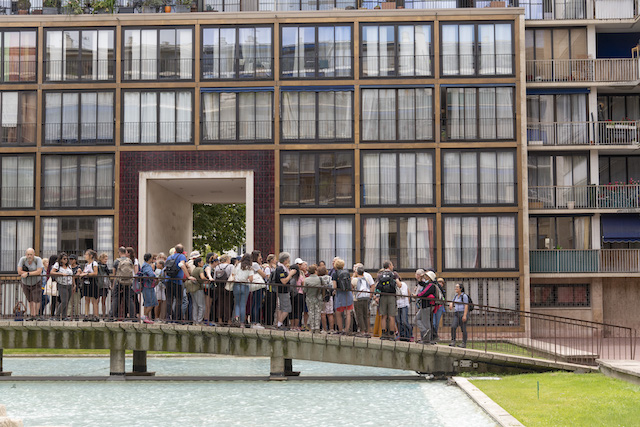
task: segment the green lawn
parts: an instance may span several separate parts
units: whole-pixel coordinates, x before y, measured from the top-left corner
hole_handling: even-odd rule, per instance
[[[507,376],[498,381],[493,380],[473,380],[472,383],[527,427],[548,426],[640,426],[640,387],[623,381],[610,378],[598,373],[586,374],[578,374],[559,372]],[[540,395],[538,400],[537,391],[537,381],[540,385]]]

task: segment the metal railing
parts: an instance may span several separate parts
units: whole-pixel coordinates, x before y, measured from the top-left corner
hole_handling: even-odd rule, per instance
[[[527,123],[527,140],[529,146],[540,145],[625,145],[637,144],[640,140],[640,122],[636,120],[614,121],[585,121],[538,123]]]
[[[84,60],[72,59],[66,60],[48,60],[44,61],[45,73],[45,81],[92,81],[113,80],[115,69],[115,59],[107,59],[103,60],[95,59]]]
[[[396,141],[400,140],[405,141],[425,140],[429,141],[434,139],[434,120],[432,117],[426,118],[421,117],[415,118],[385,118],[396,115],[394,111],[384,112],[378,111],[374,111],[371,117],[367,117],[367,112],[363,113],[365,117],[361,119],[361,137],[362,141]],[[412,111],[408,114],[420,114],[420,111]]]
[[[444,248],[442,252],[444,257],[444,269],[449,270],[478,270],[478,269],[499,271],[500,270],[513,271],[518,269],[518,259],[519,248],[515,247],[515,236],[511,236],[511,244],[503,241],[508,238],[501,237],[499,241],[493,242],[494,247],[486,247],[479,245],[475,247],[469,247],[463,239],[464,247]],[[492,233],[488,229],[484,232]],[[501,245],[506,247],[498,247],[495,245]]]
[[[193,79],[194,59],[190,58],[171,58],[149,59],[128,59],[123,59],[123,80],[154,80],[159,79],[176,80]],[[129,49],[125,46],[125,50]]]
[[[6,209],[25,208],[33,208],[34,206],[35,185],[29,186],[25,186],[23,181],[19,185],[13,186],[9,186],[9,183],[4,183],[0,189],[0,208]]]
[[[50,186],[45,184],[42,188],[42,204],[43,208],[61,208],[76,207],[99,208],[107,208],[113,206],[114,186],[108,186],[85,185],[65,186]]]
[[[350,182],[343,184],[336,184],[337,175],[333,175],[328,182],[321,184],[305,184],[301,183],[291,184],[284,183],[282,179],[280,186],[281,191],[280,202],[282,207],[316,206],[320,207],[327,206],[341,206],[350,207],[354,205],[354,185],[350,175],[345,176]]]
[[[248,58],[230,57],[215,57],[210,53],[205,52],[201,61],[201,65],[202,79],[269,79],[273,77],[273,58],[268,56],[257,56]],[[271,45],[267,47],[271,50]]]
[[[519,7],[523,7],[525,11],[525,19],[530,20],[557,20],[580,19],[598,19],[602,20],[619,19],[633,19],[637,14],[637,6],[635,0],[553,0],[549,1],[545,0],[520,0],[517,2]]]
[[[281,119],[281,140],[286,141],[301,141],[305,140],[316,141],[349,141],[353,140],[353,119],[314,120],[306,120],[302,119],[294,120]]]
[[[228,141],[243,142],[273,142],[273,120],[266,121],[260,120],[249,120],[247,121],[202,121],[202,140],[209,142],[224,142]],[[205,113],[205,116],[209,114]]]
[[[84,144],[88,145],[109,144],[114,144],[114,130],[115,126],[113,121],[107,122],[75,123],[45,123],[44,128],[45,132],[44,139],[44,144],[74,144],[79,145]]]
[[[494,205],[505,204],[516,204],[516,188],[517,184],[513,181],[509,182],[505,181],[496,182],[448,183],[441,183],[443,193],[442,202],[443,205],[488,204]],[[477,181],[475,175],[472,180]],[[514,180],[515,176],[510,178]]]
[[[444,118],[445,129],[441,129],[443,139],[454,141],[473,140],[511,140],[515,139],[515,120],[513,117],[499,118],[494,117],[488,118],[479,118]],[[475,114],[482,114],[476,108]],[[510,112],[514,110],[510,107],[508,107]],[[493,110],[488,113],[493,115]],[[461,115],[465,113],[460,111]]]
[[[587,249],[583,250],[573,249],[553,249],[549,250],[529,250],[530,273],[640,273],[640,249]]]
[[[36,82],[37,60],[20,59],[18,60],[9,59],[3,61],[3,70],[2,83]],[[32,57],[35,57],[35,47],[33,53]]]
[[[203,6],[203,11],[233,12],[244,11],[294,11],[323,10],[344,9],[349,7],[356,8],[358,4],[353,0],[257,0],[205,0]]]
[[[433,205],[435,202],[435,195],[436,187],[434,182],[405,182],[397,183],[379,182],[361,184],[361,190],[363,206],[408,205]],[[384,180],[383,176],[378,179]]]
[[[632,328],[478,304],[467,315],[464,332],[456,334],[457,341],[452,342],[454,309],[465,309],[466,304],[415,296],[417,289],[409,288],[407,296],[408,306],[399,309],[395,327],[391,324],[382,325],[382,317],[376,314],[378,298],[392,298],[398,300],[397,294],[373,293],[369,291],[353,292],[356,296],[367,298],[365,305],[356,305],[355,312],[347,311],[324,316],[319,324],[311,324],[304,319],[305,294],[316,291],[307,286],[268,284],[252,291],[245,282],[205,281],[199,284],[181,279],[162,279],[107,276],[99,276],[91,280],[66,276],[57,287],[58,295],[47,296],[37,313],[32,313],[19,279],[8,276],[0,279],[0,318],[11,319],[18,321],[41,320],[130,321],[161,322],[243,327],[250,322],[265,325],[257,327],[276,328],[278,301],[290,300],[291,309],[280,329],[299,331],[303,333],[311,328],[316,332],[361,336],[370,339],[377,339],[385,329],[390,331],[380,338],[391,340],[433,342],[462,346],[479,351],[502,353],[593,365],[596,359],[635,359],[637,342],[636,331]],[[430,334],[422,335],[416,322],[418,310],[422,307],[431,312],[432,304],[443,305],[443,313],[438,322],[437,337]],[[333,294],[340,292],[328,285],[320,288],[316,304],[331,303]],[[162,302],[140,316],[140,303],[153,294]],[[232,292],[234,287],[243,287],[247,292]]]
[[[192,134],[193,122],[125,122],[122,124],[123,130],[123,143],[131,144],[160,143],[192,143]]]
[[[640,209],[640,184],[632,184],[626,185],[611,184],[605,185],[561,186],[529,186],[529,209]]]
[[[360,58],[362,66],[361,68],[363,77],[401,77],[405,76],[410,77],[433,76],[433,55],[404,55],[400,54],[387,56],[385,52],[380,54],[375,50],[371,56],[368,56],[363,52]]]
[[[5,145],[17,144],[22,145],[36,145],[36,131],[37,123],[17,123],[12,125],[3,123],[0,129],[0,144]]]
[[[619,82],[633,82],[640,79],[637,58],[599,58],[595,59],[570,59],[526,60],[526,81],[534,83],[541,82],[606,82],[610,83]]]
[[[280,56],[280,73],[282,78],[322,78],[351,77],[353,72],[353,55],[342,56],[338,55],[324,56],[319,53],[313,52],[307,52],[303,50],[302,54],[295,55],[292,46],[283,46],[281,50],[285,53]]]
[[[489,76],[494,75],[510,75],[514,73],[513,65],[515,58],[515,54],[492,54],[483,55],[479,54],[441,54],[442,68],[442,76],[462,76],[485,75]]]

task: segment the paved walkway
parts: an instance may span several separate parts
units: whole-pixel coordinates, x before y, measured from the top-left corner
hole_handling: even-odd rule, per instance
[[[604,360],[598,359],[597,362],[599,364],[600,370],[604,375],[614,378],[620,379],[640,385],[640,361],[632,360]]]

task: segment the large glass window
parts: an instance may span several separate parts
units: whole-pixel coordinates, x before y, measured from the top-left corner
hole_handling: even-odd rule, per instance
[[[362,35],[362,44],[361,67],[363,77],[393,76],[410,77],[423,77],[432,75],[432,26],[428,24],[407,24],[385,25],[364,24],[361,29]]]
[[[0,33],[2,47],[2,81],[5,83],[18,82],[36,82],[36,30],[7,30]]]
[[[113,144],[114,122],[114,92],[82,92],[46,92],[45,97],[45,125],[44,134],[45,144]]]
[[[573,59],[587,59],[587,32],[585,27],[580,28],[530,29],[525,30],[526,76],[527,81],[543,82],[548,81],[589,81],[593,76],[586,67],[584,62],[568,60]]]
[[[53,30],[49,28],[46,32],[45,80],[50,81],[69,81],[88,80],[93,81],[114,79],[115,62],[114,43],[114,29]]]
[[[352,26],[282,26],[281,43],[282,47],[281,52],[280,72],[282,78],[321,78],[352,77]]]
[[[190,143],[192,139],[192,92],[188,90],[162,91],[124,91],[124,97],[123,143]]]
[[[518,264],[517,259],[518,248],[516,238],[517,223],[515,215],[499,215],[465,216],[443,215],[444,223],[444,268],[448,270],[475,270],[488,269],[492,270],[505,269],[510,270],[517,269]]]
[[[514,51],[513,44],[513,32],[511,23],[457,23],[455,24],[442,24],[441,28],[442,46],[442,76],[505,75],[513,74]]]
[[[43,184],[42,203],[44,208],[91,207],[113,207],[114,177],[114,157],[110,154],[103,155],[46,155],[42,156],[43,168]]]
[[[103,252],[109,254],[109,259],[113,261],[113,217],[57,217],[55,218],[42,218],[42,256],[47,258],[63,251],[69,254],[75,254],[81,257],[87,249],[93,249],[99,254]]]
[[[472,299],[476,304],[505,309],[510,310],[519,310],[519,286],[518,279],[510,278],[473,278],[451,278],[446,280],[447,291],[447,295],[455,295],[455,284],[460,284],[464,286],[465,291]],[[475,325],[483,324],[486,320],[488,326],[517,326],[520,321],[518,313],[500,312],[493,312],[484,313],[473,320]],[[452,313],[445,313],[445,319]]]
[[[189,28],[170,28],[168,29],[124,29],[124,49],[123,60],[124,80],[172,80],[193,79],[193,30]]]
[[[232,88],[227,92],[223,90],[214,92],[201,93],[203,117],[203,129],[202,140],[215,142],[232,141],[246,142],[273,141],[273,94],[272,90],[257,92],[234,92]]]
[[[384,261],[388,260],[392,261],[395,267],[400,270],[414,270],[418,268],[435,268],[435,221],[432,215],[406,216],[379,216],[363,217],[362,240],[362,252],[365,268],[370,269],[381,269]]]
[[[341,141],[353,139],[353,88],[328,87],[326,91],[292,91],[282,90],[281,95],[281,140],[286,141],[312,140],[317,141]]]
[[[282,239],[281,244],[282,250],[291,254],[292,259],[299,257],[311,264],[323,261],[329,266],[335,256],[344,259],[347,267],[352,266],[355,258],[353,217],[347,216],[300,216],[282,215],[281,220],[281,233]]]
[[[432,151],[391,152],[379,151],[362,151],[362,170],[361,174],[362,186],[362,198],[364,206],[387,205],[434,205],[434,160]]]
[[[432,140],[434,136],[433,125],[434,116],[433,107],[433,88],[398,88],[390,89],[370,88],[362,87],[362,141],[409,141]]]
[[[598,95],[598,121],[604,121],[610,120],[613,121],[635,121],[640,120],[640,95],[635,94],[633,95]]]
[[[280,164],[281,174],[280,194],[281,206],[286,207],[309,206],[353,206],[354,183],[353,156],[352,152],[341,151],[327,152],[308,152],[281,152],[281,160]]]
[[[0,272],[15,274],[17,270],[18,261],[24,254],[26,249],[34,246],[34,221],[30,218],[2,218],[0,221]]]
[[[589,143],[589,123],[587,123],[587,94],[542,94],[540,95],[527,95],[527,137],[529,145],[573,145]]]
[[[442,155],[443,171],[442,175],[443,183],[443,204],[468,204],[472,205],[481,204],[514,204],[516,200],[516,176],[515,151],[465,151],[443,150]]]
[[[590,284],[530,284],[531,307],[590,307]]]
[[[602,185],[621,184],[636,185],[640,184],[640,156],[637,155],[633,156],[599,156],[599,183]]]
[[[529,243],[530,249],[574,249],[583,250],[591,248],[591,217],[587,216],[539,216],[539,217],[529,217]]]
[[[27,92],[0,92],[0,144],[36,145],[36,119],[37,97],[35,90]]]
[[[265,79],[272,78],[273,38],[271,25],[262,27],[219,27],[203,28],[202,33],[203,56],[201,66],[203,79]]]
[[[515,138],[515,124],[514,87],[483,87],[479,88],[461,87],[448,87],[443,89],[446,103],[445,115],[446,125],[446,136],[448,140],[507,140]]]
[[[0,178],[0,207],[4,209],[15,208],[30,208],[34,207],[35,176],[34,159],[33,155],[11,155],[7,154],[0,157],[0,165],[1,169]]]
[[[587,154],[578,153],[571,155],[528,154],[529,208],[552,208],[561,207],[565,208],[570,206],[585,207],[590,206],[589,193],[587,186],[589,179],[589,161]]]

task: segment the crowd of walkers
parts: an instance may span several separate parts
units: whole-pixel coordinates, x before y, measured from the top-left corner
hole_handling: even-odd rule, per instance
[[[445,281],[430,270],[418,269],[415,274],[416,286],[411,290],[395,271],[391,261],[385,261],[375,278],[358,262],[351,270],[345,269],[345,261],[336,256],[329,267],[323,260],[310,265],[299,257],[292,262],[290,253],[269,254],[265,261],[259,250],[239,257],[209,253],[203,257],[197,250],[186,255],[183,245],[177,244],[169,253],[147,254],[139,262],[132,247],[121,247],[111,269],[107,253],[97,254],[92,248],[85,251],[82,265],[75,255],[63,253],[41,260],[30,247],[20,260],[17,269],[28,304],[30,319],[49,315],[60,320],[110,321],[119,320],[141,320],[147,323],[174,322],[208,325],[228,325],[260,329],[271,328],[351,335],[435,344],[447,301]],[[454,297],[447,307],[452,311],[451,345],[455,345],[457,327],[462,331],[462,346],[466,346],[467,336],[466,326],[472,302],[461,285],[456,284]],[[414,310],[415,316],[413,325],[408,318]],[[376,316],[372,326],[372,315],[375,311]]]

